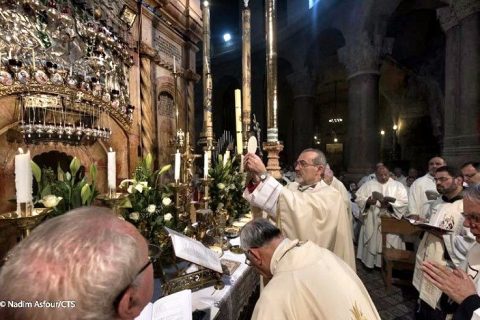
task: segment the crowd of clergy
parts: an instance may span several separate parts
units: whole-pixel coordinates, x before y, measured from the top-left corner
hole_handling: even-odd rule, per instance
[[[243,196],[250,204],[254,219],[243,227],[240,233],[240,243],[246,258],[245,263],[256,269],[262,276],[261,292],[251,319],[299,320],[312,319],[337,319],[374,320],[380,317],[368,291],[356,273],[357,260],[368,268],[382,267],[382,246],[404,249],[406,240],[414,244],[416,262],[412,284],[420,293],[415,312],[416,319],[480,319],[480,164],[475,162],[467,162],[459,168],[449,166],[442,157],[433,157],[428,163],[428,172],[419,178],[412,168],[405,177],[397,167],[392,171],[383,163],[376,164],[372,173],[347,186],[334,176],[323,153],[316,149],[305,149],[298,157],[293,171],[280,182],[269,175],[261,158],[251,152],[244,156],[244,167],[248,177]],[[153,271],[145,238],[128,222],[118,219],[105,208],[84,207],[42,223],[12,250],[0,271],[0,319],[135,319],[151,299],[153,291]],[[429,225],[418,238],[408,240],[392,233],[386,237],[386,243],[382,245],[381,216],[388,216],[398,220],[406,218],[412,223]],[[20,308],[1,305],[1,301],[46,301],[74,301],[66,308]]]

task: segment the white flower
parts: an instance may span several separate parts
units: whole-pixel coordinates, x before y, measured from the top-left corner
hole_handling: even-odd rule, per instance
[[[148,204],[147,211],[147,212],[151,214],[155,212],[156,208],[156,205],[152,204],[150,204],[149,206]]]
[[[130,185],[127,189],[127,192],[131,194],[134,193],[135,189],[134,190],[134,185]]]
[[[130,212],[129,218],[134,221],[138,221],[140,217],[139,213],[137,212],[132,212],[131,214]]]
[[[164,215],[164,220],[165,222],[169,222],[173,217],[172,214],[168,213]]]
[[[217,187],[219,190],[223,190],[225,188],[225,184],[221,183],[219,183],[218,182]]]
[[[122,180],[119,186],[120,188],[124,188],[125,187],[130,183],[135,183],[135,180],[131,179],[124,179],[126,180]]]
[[[146,189],[148,190],[148,182],[143,181],[141,182],[140,182],[135,185],[135,189],[139,191],[141,194],[145,188]]]
[[[59,202],[63,199],[62,197],[58,197],[54,195],[46,195],[38,202],[40,202],[47,208],[51,208],[57,206]]]
[[[166,197],[162,199],[162,204],[165,206],[169,206],[172,202],[172,200],[170,198]]]

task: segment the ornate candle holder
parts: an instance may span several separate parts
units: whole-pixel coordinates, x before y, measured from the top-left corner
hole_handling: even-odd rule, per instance
[[[97,196],[97,200],[98,199],[108,206],[108,207],[112,209],[115,214],[119,217],[122,216],[121,213],[121,205],[125,200],[128,196],[128,194],[124,193],[115,192],[115,189],[110,189],[107,193]]]
[[[16,212],[11,212],[0,214],[0,223],[5,222],[13,225],[20,229],[22,233],[22,239],[26,238],[30,233],[38,224],[44,220],[51,211],[51,208],[33,208],[28,216],[23,215]]]
[[[177,222],[185,223],[190,226],[190,219],[189,212],[190,211],[186,210],[187,205],[186,201],[187,197],[188,186],[187,184],[176,181],[173,186],[173,187],[175,191],[175,203],[177,215]]]
[[[203,189],[203,197],[201,198],[202,202],[201,208],[202,207],[205,209],[209,209],[210,205],[210,202],[211,198],[209,194],[209,189],[210,185],[213,180],[212,178],[205,177],[201,179],[200,179],[202,183]]]

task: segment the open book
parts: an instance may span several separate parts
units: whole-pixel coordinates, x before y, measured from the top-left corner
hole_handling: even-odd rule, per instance
[[[434,190],[427,190],[426,189],[425,194],[428,200],[436,200],[440,195],[439,193]]]
[[[425,230],[425,231],[429,231],[434,230],[439,232],[446,233],[452,232],[452,230],[440,227],[427,223],[419,221],[414,219],[404,218],[405,219],[411,223],[411,224],[419,227]]]
[[[380,201],[380,202],[385,201],[390,202],[388,203],[393,203],[397,200],[393,197],[388,196],[384,196],[382,193],[375,191],[373,191],[371,196],[372,198],[372,199]]]
[[[191,290],[184,290],[179,292],[166,296],[152,303],[147,304],[140,314],[135,320],[192,320],[192,295]]]

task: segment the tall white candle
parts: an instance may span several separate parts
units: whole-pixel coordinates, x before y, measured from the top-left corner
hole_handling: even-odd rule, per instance
[[[208,151],[204,151],[204,178],[206,179],[208,176],[208,172],[209,168],[208,163],[209,159],[208,161]]]
[[[243,152],[243,144],[242,129],[241,102],[241,90],[236,88],[235,93],[235,118],[236,132],[236,136],[237,154],[242,154]]]
[[[111,189],[115,189],[116,187],[116,152],[113,151],[111,147],[110,148],[108,154],[108,188]]]
[[[31,152],[24,153],[20,147],[19,150],[19,154],[15,156],[15,182],[17,203],[32,203],[32,178],[33,180],[30,153]]]
[[[180,178],[180,173],[181,159],[179,150],[177,149],[175,156],[175,160],[174,175],[174,180],[178,182]]]
[[[230,157],[230,150],[226,150],[223,158],[223,165],[227,165],[226,164]]]
[[[176,59],[174,55],[173,58],[173,72],[176,73]]]

